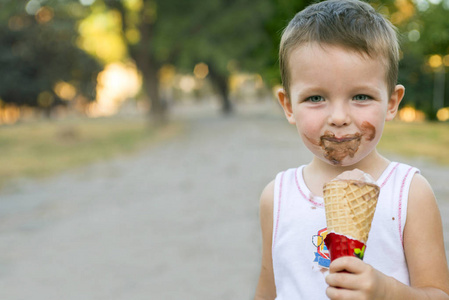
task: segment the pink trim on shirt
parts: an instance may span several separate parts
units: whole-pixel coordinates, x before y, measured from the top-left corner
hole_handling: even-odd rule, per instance
[[[314,201],[312,196],[307,197],[300,187],[297,174],[298,174],[299,167],[296,171],[295,169],[295,181],[298,189],[300,193],[303,197],[305,199],[312,203],[314,205],[318,207],[324,207],[324,203],[319,203],[315,201]]]
[[[399,232],[400,238],[402,245],[403,243],[402,224],[402,202],[403,192],[405,185],[406,179],[408,178],[410,171],[414,168],[410,167],[407,171],[407,172],[403,180],[402,181],[399,197],[399,205],[398,214]]]
[[[384,181],[380,186],[381,189],[387,182],[395,170],[399,165],[399,163],[396,163],[396,164],[392,169]]]
[[[278,229],[280,215],[281,201],[283,185],[283,180],[285,173],[285,171],[284,171],[281,176],[280,181],[279,188],[278,203],[277,218],[276,222],[275,231],[272,244],[272,247],[274,247],[276,240],[277,233]]]

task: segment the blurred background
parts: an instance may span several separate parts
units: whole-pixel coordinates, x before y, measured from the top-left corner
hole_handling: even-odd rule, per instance
[[[23,132],[5,131],[8,126],[38,121],[72,120],[72,124],[59,129],[57,136],[74,143],[81,138],[79,126],[89,126],[89,120],[117,116],[144,116],[150,126],[144,129],[132,122],[127,124],[137,137],[130,139],[129,144],[138,143],[146,132],[170,123],[174,108],[204,105],[212,105],[224,115],[232,115],[240,105],[274,101],[274,91],[280,84],[277,55],[281,31],[296,12],[308,5],[312,1],[256,0],[213,0],[209,1],[187,0],[180,1],[164,0],[0,0],[0,125],[6,142],[2,153],[13,146],[13,137],[21,142],[31,143],[32,137]],[[449,115],[449,51],[449,0],[384,0],[370,2],[399,28],[402,47],[399,82],[406,86],[406,96],[398,116],[402,122],[449,121]],[[26,162],[18,169],[0,171],[0,178],[11,177],[21,172],[27,175],[33,173],[31,162]],[[2,155],[2,163],[15,165],[8,156]],[[45,172],[47,167],[41,165],[35,168],[40,173]],[[64,145],[48,142],[53,150]],[[42,142],[45,137],[37,135],[37,140]],[[103,139],[114,139],[98,133]],[[68,165],[74,159],[64,158]]]
[[[158,299],[213,299],[250,298],[257,278],[260,248],[257,214],[259,192],[277,171],[290,167],[296,148],[295,133],[287,128],[273,93],[280,85],[277,51],[282,31],[293,15],[313,1],[284,0],[0,0],[0,203],[2,220],[0,224],[0,268],[0,288],[8,286],[2,299],[23,299],[23,284],[33,284],[30,293],[45,295],[42,299],[123,299],[149,299],[145,295],[159,288]],[[385,152],[423,167],[429,174],[437,195],[443,202],[445,215],[449,214],[447,179],[449,175],[449,51],[449,0],[387,0],[369,2],[398,26],[402,46],[399,82],[406,86],[406,95],[396,120],[387,125],[379,147]],[[111,260],[122,266],[143,253],[124,250],[103,255],[101,244],[93,260],[106,259],[102,266],[91,270],[98,278],[109,273],[108,281],[124,288],[122,295],[105,282],[90,288],[84,275],[80,275],[64,289],[84,286],[84,297],[62,297],[50,288],[55,285],[65,286],[50,275],[84,274],[85,253],[76,253],[54,260],[56,253],[63,249],[84,247],[91,252],[88,232],[92,231],[103,237],[121,232],[120,211],[129,195],[126,205],[131,219],[139,212],[149,210],[131,230],[148,234],[150,249],[156,240],[167,256],[151,254],[154,261],[141,269],[137,261],[125,271],[112,272]],[[74,223],[69,229],[86,227],[71,237],[82,236],[87,240],[59,245],[46,225],[73,219],[83,213],[88,219]],[[192,273],[199,264],[205,279],[221,296],[212,297],[212,291],[199,288],[169,293],[174,283],[189,282],[189,277],[177,273],[184,268]],[[220,219],[219,212],[226,212],[234,218],[225,219],[222,227],[216,228],[229,242],[218,241],[220,249],[204,245],[215,240],[203,229]],[[151,289],[145,293],[128,293],[140,289],[119,276],[133,277],[136,269]],[[175,191],[189,195],[188,201],[196,208],[193,220],[182,219],[193,208],[185,202],[177,203],[181,210],[173,212],[174,204],[166,200],[181,197]],[[251,203],[236,213],[223,204],[223,197]],[[111,211],[111,202],[117,210],[107,216],[89,217],[88,211]],[[29,252],[25,249],[38,249],[44,240],[55,251]],[[157,281],[144,270],[154,268],[163,275]],[[119,227],[97,227],[99,220],[108,220]],[[238,256],[235,243],[251,243]],[[213,190],[219,179],[226,183],[220,187],[221,199]],[[165,241],[161,232],[151,234],[151,228],[166,227]],[[195,178],[185,173],[199,171],[203,163],[204,173]],[[128,243],[139,243],[141,236],[132,237],[127,231]],[[235,278],[226,284],[216,273]],[[305,163],[307,151],[293,162]],[[193,255],[195,246],[210,250]],[[182,249],[182,255],[174,256],[172,247]],[[236,271],[248,275],[245,280],[235,276]],[[200,214],[205,207],[217,214]],[[227,264],[214,272],[217,261]],[[265,150],[268,135],[272,152]],[[104,244],[116,247],[113,237]],[[221,175],[214,182],[208,174]],[[149,197],[151,208],[142,206]],[[179,241],[173,231],[187,239]],[[237,257],[237,270],[230,267]],[[161,211],[174,213],[163,218]],[[42,264],[53,267],[42,270]],[[222,141],[213,139],[222,134]],[[75,264],[83,266],[82,273]],[[60,235],[68,234],[61,228]],[[227,152],[227,158],[218,154]]]
[[[170,114],[170,108],[177,103],[219,101],[223,112],[231,114],[234,106],[245,101],[259,101],[272,97],[272,89],[280,84],[277,60],[277,52],[281,31],[296,12],[312,1],[255,0],[209,1],[187,0],[183,1],[105,0],[2,0],[0,18],[1,34],[0,121],[3,125],[33,118],[62,118],[69,115],[84,115],[89,117],[110,116],[124,110],[145,111],[158,122],[165,121]],[[449,67],[449,21],[447,17],[449,6],[448,0],[392,0],[388,1],[371,1],[372,5],[389,17],[399,29],[402,47],[400,76],[399,81],[407,87],[407,94],[400,117],[403,121],[430,120],[448,121],[449,76],[445,75]]]

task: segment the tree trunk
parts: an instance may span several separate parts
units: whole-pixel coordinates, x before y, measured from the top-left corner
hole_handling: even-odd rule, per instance
[[[229,97],[229,89],[228,76],[222,74],[215,68],[213,64],[209,64],[209,72],[210,78],[214,86],[221,97],[222,103],[222,113],[226,115],[230,115],[233,111],[233,107]]]
[[[130,48],[130,54],[134,59],[138,68],[142,72],[143,78],[143,88],[148,99],[150,106],[149,118],[151,123],[156,126],[162,126],[168,122],[168,107],[162,100],[160,93],[160,89],[158,73],[160,66],[156,59],[152,50],[153,49],[154,23],[150,20],[145,20],[145,16],[143,16],[144,20],[140,26],[140,30],[142,38],[140,44],[135,48]]]
[[[162,126],[168,122],[168,111],[166,103],[162,99],[160,93],[158,73],[158,68],[149,63],[150,64],[141,64],[140,68],[142,72],[143,78],[144,89],[150,103],[150,110],[149,115],[151,123],[157,126]]]

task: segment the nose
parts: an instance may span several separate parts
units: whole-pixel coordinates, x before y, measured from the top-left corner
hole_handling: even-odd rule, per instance
[[[344,103],[333,103],[330,108],[329,118],[328,121],[329,125],[333,126],[338,127],[349,125],[351,121],[349,113],[349,107]]]

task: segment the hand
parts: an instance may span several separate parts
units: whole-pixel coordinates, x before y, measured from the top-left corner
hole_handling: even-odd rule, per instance
[[[341,257],[337,259],[330,264],[329,273],[326,277],[326,282],[329,286],[326,291],[327,296],[331,299],[371,299],[385,299],[386,286],[388,282],[388,277],[379,271],[375,269],[358,258],[349,256],[347,257]]]

